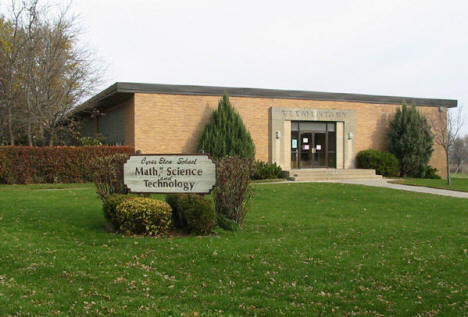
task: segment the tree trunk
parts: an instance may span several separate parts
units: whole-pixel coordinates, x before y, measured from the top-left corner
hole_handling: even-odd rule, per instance
[[[447,184],[450,185],[451,185],[451,178],[450,171],[449,156],[449,152],[450,151],[446,150],[446,156],[447,172]]]
[[[54,146],[54,134],[52,133],[51,132],[49,142],[49,146]]]
[[[12,115],[11,106],[9,106],[8,109],[8,126],[10,142],[10,145],[15,145],[15,143],[13,129],[12,125],[13,125]]]
[[[27,130],[28,144],[29,146],[33,146],[31,127],[31,118],[29,115],[27,123]]]

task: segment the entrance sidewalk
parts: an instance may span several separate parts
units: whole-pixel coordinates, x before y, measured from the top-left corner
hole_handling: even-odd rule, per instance
[[[423,193],[438,195],[454,197],[460,198],[464,198],[468,199],[468,192],[455,191],[442,189],[433,188],[418,186],[414,186],[398,184],[390,183],[393,179],[379,179],[375,180],[349,180],[329,181],[327,182],[340,183],[353,184],[369,186],[389,188],[408,191]]]
[[[309,181],[288,181],[276,182],[262,183],[265,184],[271,184],[302,183],[317,182],[338,183],[351,184],[368,186],[377,187],[381,187],[415,192],[438,195],[445,196],[468,199],[468,192],[455,191],[433,188],[418,186],[414,186],[390,183],[393,179],[348,179],[344,180],[331,180]]]

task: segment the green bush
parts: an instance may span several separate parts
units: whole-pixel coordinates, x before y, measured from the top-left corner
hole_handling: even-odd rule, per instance
[[[186,230],[187,228],[187,222],[184,216],[183,211],[178,205],[179,198],[183,196],[183,194],[168,194],[166,197],[166,202],[171,206],[172,212],[172,222],[174,227],[180,229]]]
[[[281,178],[283,177],[283,173],[282,168],[275,163],[271,163],[260,161],[256,161],[253,167],[252,173],[251,175],[251,179],[257,180],[268,179],[276,179]]]
[[[217,214],[217,222],[218,226],[225,230],[231,231],[235,231],[239,230],[240,227],[239,226],[234,220],[229,219],[225,216],[221,214]]]
[[[172,217],[174,226],[187,232],[195,234],[202,235],[211,233],[216,225],[216,213],[212,205],[212,203],[201,196],[190,194],[171,194],[166,196],[166,202],[172,207]]]
[[[431,132],[431,128],[423,114],[419,113],[414,105],[409,107],[404,103],[402,108],[397,110],[395,117],[390,123],[391,127],[390,138],[389,151],[395,155],[399,161],[400,165],[400,176],[420,177],[424,177],[427,170],[428,163],[433,151],[433,136]]]
[[[424,178],[433,179],[441,179],[441,177],[437,174],[438,170],[437,169],[432,167],[433,166],[428,165],[424,174]]]
[[[191,194],[187,194],[185,195],[180,195],[177,200],[177,210],[183,214],[183,220],[186,224],[186,231],[193,234],[202,235],[210,234],[216,226],[216,213],[213,207],[212,202],[199,195]]]
[[[247,205],[252,195],[252,188],[248,188],[253,163],[253,159],[245,159],[233,157],[227,157],[217,162],[217,179],[216,186],[214,190],[214,197],[216,212],[241,225],[248,211]]]
[[[83,137],[79,138],[79,144],[83,146],[101,146],[105,144],[106,142],[106,138],[104,135],[100,134],[99,134],[94,137]]]
[[[126,234],[134,234],[159,235],[167,232],[171,224],[172,211],[170,206],[166,202],[149,198],[137,197],[123,200],[116,208],[116,220],[119,225],[118,230]]]
[[[390,177],[399,175],[399,163],[397,158],[392,154],[388,152],[384,152],[376,150],[370,149],[358,153],[357,158],[358,167],[366,169],[375,169],[377,174]]]
[[[125,200],[134,198],[139,196],[134,195],[116,194],[111,194],[113,195],[108,195],[102,198],[103,204],[102,209],[103,207],[103,212],[106,220],[116,229],[120,228],[120,224],[117,219],[116,214],[117,206]]]
[[[100,157],[91,162],[93,173],[93,179],[97,188],[97,192],[101,198],[114,194],[126,194],[128,190],[124,183],[123,176],[123,167],[130,156],[127,154],[115,154],[101,157]]]
[[[197,151],[210,154],[215,159],[220,159],[227,156],[237,156],[243,158],[253,158],[255,155],[255,147],[249,132],[244,125],[240,116],[234,109],[229,100],[229,97],[226,93],[219,102],[218,107],[212,114],[209,122],[204,128],[201,134]]]

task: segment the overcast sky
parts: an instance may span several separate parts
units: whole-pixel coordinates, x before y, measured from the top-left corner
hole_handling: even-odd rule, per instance
[[[327,1],[275,1],[167,0],[163,1],[135,0],[73,0],[73,11],[79,14],[85,40],[108,65],[104,87],[118,81],[289,89],[376,94],[451,99],[457,99],[460,105],[468,104],[468,0],[413,1],[409,0]],[[468,110],[465,106],[466,121],[464,131],[468,135]]]

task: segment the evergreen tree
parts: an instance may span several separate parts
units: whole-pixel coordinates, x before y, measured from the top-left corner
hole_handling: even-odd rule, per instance
[[[249,132],[244,125],[240,116],[234,109],[229,100],[229,96],[225,93],[218,103],[218,109],[213,112],[209,122],[202,131],[198,147],[198,151],[210,154],[215,159],[219,159],[228,156],[237,156],[241,158],[253,158],[255,155],[255,147]]]
[[[414,105],[408,106],[405,102],[400,110],[399,108],[396,114],[390,125],[391,125],[390,140],[389,151],[397,157],[400,163],[400,176],[425,177],[428,167],[428,163],[433,151],[433,138],[430,127],[425,117],[419,113]]]

